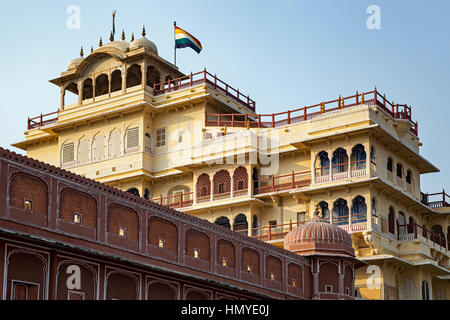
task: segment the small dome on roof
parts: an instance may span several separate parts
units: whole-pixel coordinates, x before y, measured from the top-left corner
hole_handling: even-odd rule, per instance
[[[125,52],[129,49],[130,45],[128,42],[124,41],[112,41],[112,42],[105,44],[104,47],[112,47],[117,48],[124,52]]]
[[[68,67],[69,70],[77,67],[84,59],[80,57],[76,58],[70,61]]]
[[[352,240],[350,235],[343,229],[333,225],[326,221],[323,221],[317,214],[312,220],[298,226],[287,234],[284,240],[284,248],[290,251],[301,254],[312,254],[335,255],[344,255],[354,257],[354,250],[352,246]]]
[[[131,42],[130,46],[130,50],[134,50],[140,48],[140,47],[144,47],[149,49],[155,53],[157,54],[158,52],[157,47],[153,42],[149,40],[145,37],[134,40],[134,41]]]

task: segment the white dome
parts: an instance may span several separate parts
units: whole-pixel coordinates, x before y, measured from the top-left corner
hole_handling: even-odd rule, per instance
[[[144,47],[149,49],[157,54],[158,53],[157,46],[151,41],[144,37],[134,40],[130,45],[130,50],[132,50],[137,49],[141,47]]]
[[[74,58],[76,59],[71,60],[68,66],[68,68],[69,70],[77,67],[84,59],[80,57],[78,58]]]
[[[112,42],[105,44],[104,47],[112,47],[117,48],[124,52],[126,52],[128,48],[129,50],[130,44],[128,42],[124,41],[112,41]]]

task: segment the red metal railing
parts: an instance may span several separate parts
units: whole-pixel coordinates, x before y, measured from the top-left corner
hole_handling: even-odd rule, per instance
[[[53,116],[58,114],[58,111],[50,113],[46,114],[42,114],[41,112],[41,115],[33,118],[28,118],[27,126],[28,130],[36,128],[52,123],[56,122],[58,120],[58,116],[55,117]]]
[[[376,105],[388,113],[392,117],[396,119],[405,119],[411,121],[412,125],[411,132],[417,135],[418,131],[418,127],[417,122],[413,122],[411,116],[411,109],[408,105],[395,104],[386,100],[385,96],[381,96],[376,89],[372,91],[346,97],[324,102],[317,104],[280,113],[266,114],[218,114],[206,113],[205,118],[205,126],[251,127],[252,128],[273,128],[312,119],[323,113],[354,106],[364,103],[370,105]]]
[[[254,181],[255,186],[254,193],[255,195],[260,194],[291,189],[306,187],[310,185],[311,181],[311,171],[304,171],[302,172],[292,173],[258,180]]]
[[[274,225],[270,225],[254,228],[251,229],[252,234],[248,236],[258,239],[262,241],[268,241],[280,239],[284,239],[284,238],[288,232],[292,231],[293,228],[299,226],[307,221],[301,222],[291,222],[283,224]],[[249,229],[243,229],[235,232],[242,233],[248,235]]]
[[[427,240],[432,242],[446,249],[449,249],[445,236],[430,231],[415,223],[409,224],[404,224],[400,225],[397,221],[397,240],[413,240],[418,239],[418,233]]]
[[[153,85],[153,87],[155,96],[162,94],[171,92],[190,87],[204,83],[221,92],[230,98],[254,112],[256,108],[256,102],[247,95],[242,94],[239,89],[235,89],[220,79],[206,71],[206,68],[205,70],[175,79]]]
[[[442,192],[429,194],[421,193],[421,198],[422,196],[421,202],[426,205],[432,208],[450,207],[450,196],[443,190]]]
[[[161,205],[167,206],[171,208],[179,208],[192,206],[193,202],[193,192],[189,192],[189,193],[178,194],[173,196],[154,198],[150,200],[160,204]]]

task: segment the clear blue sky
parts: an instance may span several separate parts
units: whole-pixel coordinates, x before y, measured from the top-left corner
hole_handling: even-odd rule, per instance
[[[445,187],[450,191],[450,160],[449,135],[450,101],[447,96],[450,84],[450,0],[418,1],[335,0],[273,1],[239,0],[215,1],[209,0],[173,1],[82,1],[78,0],[18,1],[3,0],[0,15],[1,38],[0,63],[0,105],[3,117],[0,145],[6,147],[22,139],[27,117],[57,111],[59,103],[59,88],[47,82],[66,69],[69,61],[78,56],[82,44],[88,53],[91,45],[96,49],[100,35],[106,43],[111,29],[111,11],[117,10],[117,28],[119,32],[124,28],[128,39],[132,31],[138,36],[144,23],[147,29],[147,36],[158,45],[159,55],[173,62],[173,21],[190,32],[202,42],[203,50],[199,56],[191,49],[178,50],[177,58],[180,69],[185,73],[200,71],[205,67],[256,100],[258,113],[272,113],[336,98],[340,95],[351,95],[357,90],[371,90],[375,85],[392,101],[413,105],[413,118],[419,121],[419,135],[424,145],[421,149],[421,154],[441,169],[441,173],[422,175],[422,191],[436,192]],[[370,30],[366,27],[367,7],[374,4],[381,8],[381,30]],[[66,12],[68,6],[74,4],[81,8],[81,29],[69,30],[65,24],[69,16]]]

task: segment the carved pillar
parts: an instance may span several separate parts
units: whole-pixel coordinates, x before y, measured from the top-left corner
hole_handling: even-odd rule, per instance
[[[126,85],[127,73],[127,69],[125,64],[123,67],[123,69],[121,74],[122,76],[122,94],[125,94],[126,92]]]
[[[78,89],[78,104],[79,106],[82,105],[83,95],[83,82],[80,80],[77,85]]]
[[[64,110],[65,103],[64,99],[65,101],[65,88],[63,87],[61,87],[60,96],[60,109],[63,110]]]
[[[93,97],[91,98],[93,98],[93,102],[95,102],[96,90],[96,78],[94,73],[92,80],[92,86],[93,88],[92,93]]]
[[[111,83],[112,81],[111,70],[109,70],[108,75],[108,96],[110,99],[111,95]]]
[[[147,63],[144,59],[142,66],[141,65],[142,75],[142,88],[144,89],[146,88],[147,80],[147,73],[146,71],[147,67]]]

